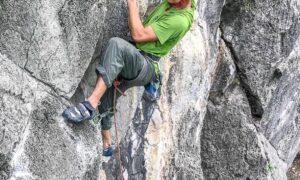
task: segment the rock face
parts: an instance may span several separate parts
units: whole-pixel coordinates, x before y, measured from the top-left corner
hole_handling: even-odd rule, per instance
[[[14,179],[69,179],[95,178],[97,177],[99,158],[97,158],[98,142],[97,138],[98,133],[94,127],[88,124],[74,125],[64,122],[59,112],[61,112],[65,106],[63,102],[53,90],[38,81],[3,55],[1,55],[1,75],[1,119],[1,179],[5,179],[9,178]]]
[[[0,38],[0,58],[1,80],[0,95],[1,99],[0,112],[0,144],[0,179],[97,179],[99,168],[99,131],[93,126],[88,123],[77,125],[70,124],[64,121],[61,116],[62,111],[68,103],[65,98],[73,95],[83,75],[91,60],[106,12],[105,8],[101,6],[101,1],[91,1],[84,3],[69,1],[0,1],[0,21],[1,25]]]
[[[119,124],[118,128],[121,148],[122,174],[125,179],[277,179],[287,179],[286,173],[300,149],[300,25],[300,3],[296,0],[268,1],[203,0],[196,2],[195,20],[191,29],[179,44],[160,63],[164,74],[159,101],[151,103],[143,99],[143,88],[134,88],[127,92],[127,97],[121,97],[117,105]],[[95,82],[95,67],[101,59],[101,55],[109,38],[116,36],[129,40],[127,21],[127,1],[104,1],[100,0],[78,1],[65,0],[45,1],[8,1],[0,1],[0,175],[0,179],[118,179],[118,158],[114,156],[108,159],[101,158],[101,141],[98,125],[91,122],[75,124],[64,121],[61,116],[63,109],[89,95]],[[160,2],[156,0],[143,1],[138,2],[142,17]]]

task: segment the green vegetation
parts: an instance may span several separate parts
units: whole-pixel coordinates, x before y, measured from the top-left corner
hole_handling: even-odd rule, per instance
[[[252,4],[251,0],[242,0],[243,7],[248,13],[252,8]]]
[[[271,162],[269,162],[268,161],[267,166],[266,168],[268,172],[272,172],[277,168],[274,164],[273,166]]]

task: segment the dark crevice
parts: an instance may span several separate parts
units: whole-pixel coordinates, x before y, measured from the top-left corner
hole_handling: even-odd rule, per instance
[[[57,13],[58,19],[61,26],[62,28],[64,25],[64,23],[61,17],[63,9],[64,9],[67,3],[69,3],[68,0],[65,0],[59,11]],[[64,27],[63,32],[64,30],[64,34],[66,34],[65,29]]]
[[[220,29],[222,33],[221,37],[224,41],[226,45],[230,51],[232,55],[234,63],[236,67],[238,78],[241,84],[241,86],[246,94],[251,110],[251,113],[254,118],[258,118],[260,120],[262,117],[264,112],[261,101],[257,94],[254,90],[252,90],[248,82],[247,76],[245,72],[241,70],[238,64],[239,63],[239,59],[235,51],[231,42],[227,41],[223,34],[224,34],[222,29],[220,26]]]
[[[29,39],[29,46],[27,50],[26,56],[26,60],[27,60],[24,66],[25,67],[26,67],[28,60],[29,51],[31,46],[33,42],[33,38],[35,34],[36,28],[37,30],[38,23],[36,19],[32,19],[33,23],[34,23],[34,27],[32,31],[31,35]],[[39,10],[39,4],[41,4],[40,0],[38,4],[37,2],[35,5],[35,12],[37,13]]]
[[[31,36],[29,41],[29,45],[26,53],[26,61],[24,66],[24,70],[25,69],[29,60],[29,52],[33,42],[33,38],[35,34],[35,31],[37,27],[37,23],[36,23]]]
[[[59,13],[60,15],[65,6],[68,2],[68,0],[65,0],[63,4],[57,14],[59,15]]]
[[[5,129],[3,129],[2,134],[2,136],[0,140],[0,144],[1,146],[4,141],[5,131]]]
[[[300,173],[299,175],[300,167],[300,153],[298,153],[294,160],[293,161],[293,162],[289,168],[287,174],[288,179],[291,180],[299,180],[300,178]]]

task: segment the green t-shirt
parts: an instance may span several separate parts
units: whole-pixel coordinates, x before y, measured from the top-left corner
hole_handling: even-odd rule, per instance
[[[148,53],[161,57],[166,55],[177,43],[186,33],[190,28],[193,20],[194,12],[195,7],[194,0],[192,0],[192,7],[180,9],[172,8],[170,6],[166,0],[165,0],[155,8],[145,20],[143,24],[145,27],[150,25],[158,38],[158,41],[148,42],[136,43],[136,47]],[[166,11],[169,7],[170,9]]]

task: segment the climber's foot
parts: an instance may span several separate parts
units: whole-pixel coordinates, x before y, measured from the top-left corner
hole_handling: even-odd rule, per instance
[[[84,101],[75,106],[70,107],[64,110],[63,114],[62,115],[64,118],[70,121],[76,122],[80,122],[86,120],[90,120],[94,118],[96,114],[96,109],[93,107],[92,106],[89,101]]]
[[[108,147],[104,148],[103,149],[102,155],[108,157],[113,155],[114,151],[113,147],[110,145]]]

